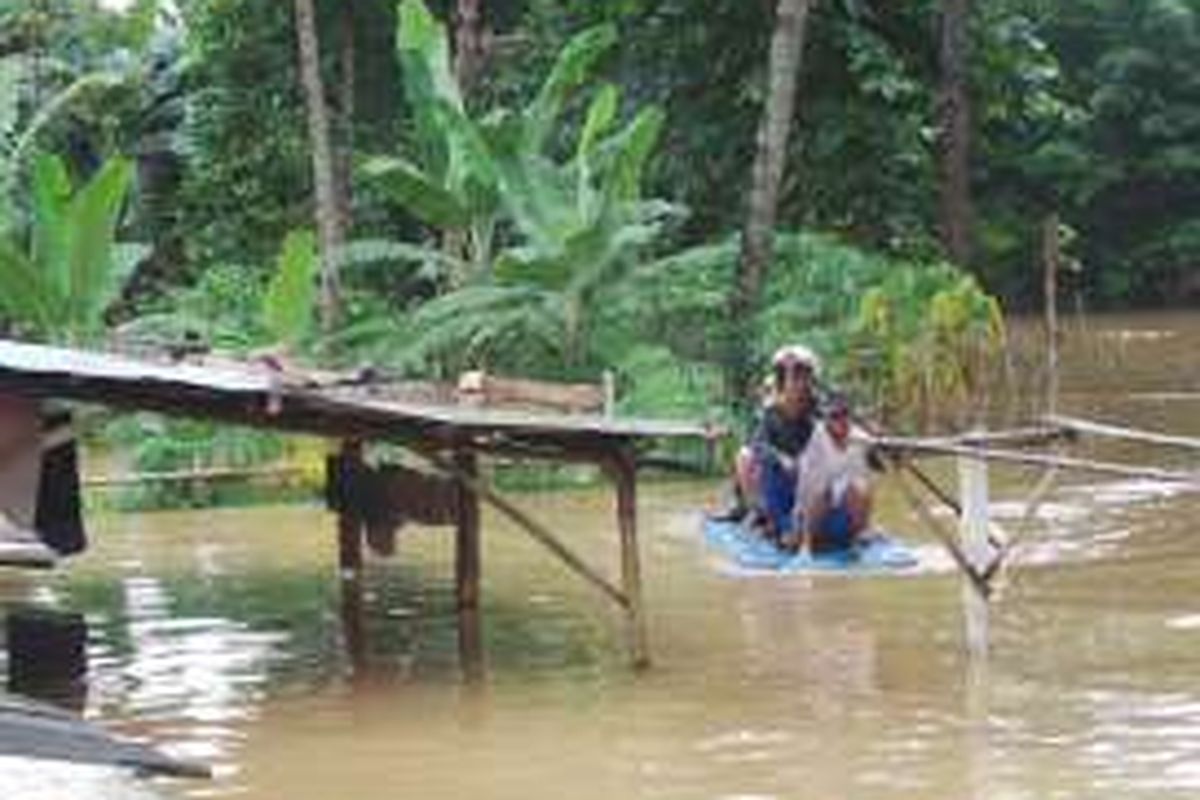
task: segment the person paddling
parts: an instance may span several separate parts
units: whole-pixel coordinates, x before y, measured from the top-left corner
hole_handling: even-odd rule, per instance
[[[819,368],[819,359],[810,349],[802,345],[792,345],[778,349],[772,359],[772,390],[761,411],[749,444],[740,450],[735,464],[737,488],[742,501],[748,508],[752,521],[767,538],[778,541],[791,534],[797,477],[797,463],[815,429],[816,411],[815,379]]]

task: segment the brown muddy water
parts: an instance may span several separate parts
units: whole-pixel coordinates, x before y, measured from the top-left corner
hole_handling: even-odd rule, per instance
[[[430,529],[407,532],[395,560],[369,562],[366,581],[364,657],[348,657],[334,566],[333,520],[315,506],[103,516],[93,520],[94,550],[53,575],[0,575],[0,598],[84,611],[90,628],[87,716],[119,732],[155,741],[174,754],[216,764],[213,782],[141,781],[122,771],[0,758],[0,798],[515,798],[1013,798],[1188,798],[1200,796],[1200,497],[1151,482],[1075,476],[1053,495],[992,610],[990,656],[974,660],[965,653],[961,587],[948,564],[884,484],[881,521],[919,546],[929,565],[912,575],[881,577],[746,576],[733,573],[701,545],[700,512],[718,493],[712,485],[644,484],[640,500],[654,668],[636,676],[626,666],[620,625],[609,606],[502,520],[485,516],[485,678],[477,684],[463,682],[451,609],[452,537]],[[1200,436],[1200,313],[1096,318],[1067,351],[1064,410],[1127,424]],[[524,496],[519,499],[598,563],[617,564],[608,493],[589,490]],[[1197,454],[1098,444],[1082,453],[1187,469],[1197,467]],[[1017,499],[1035,475],[1002,475],[1001,498]]]

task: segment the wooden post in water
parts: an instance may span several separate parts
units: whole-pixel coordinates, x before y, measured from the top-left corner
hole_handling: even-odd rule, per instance
[[[363,530],[362,510],[355,507],[353,491],[346,491],[343,501],[344,505],[338,512],[338,537],[339,571],[343,581],[353,581],[358,579],[361,573],[363,560],[362,549]],[[343,441],[340,448],[341,472],[343,479],[348,478],[352,485],[362,463],[362,441],[348,439]]]
[[[1045,314],[1047,358],[1046,363],[1046,413],[1052,415],[1057,413],[1059,389],[1059,355],[1058,351],[1059,339],[1057,306],[1058,284],[1058,275],[1061,258],[1060,230],[1058,213],[1051,213],[1043,220],[1042,243],[1043,279]]]
[[[644,668],[650,665],[647,633],[642,592],[640,557],[638,548],[636,502],[636,465],[634,454],[627,449],[623,449],[612,459],[612,475],[616,486],[618,523],[620,536],[622,589],[627,602],[625,609],[631,657],[635,668]]]
[[[989,492],[987,463],[982,458],[961,455],[958,460],[960,499],[960,539],[964,556],[976,574],[983,574],[991,561],[991,546],[989,540]],[[963,596],[968,650],[974,656],[986,655],[988,647],[988,598],[973,586],[964,583]]]
[[[464,679],[469,684],[478,683],[484,675],[483,660],[482,625],[479,608],[481,568],[480,499],[473,486],[478,479],[478,458],[472,450],[460,449],[454,452],[453,463],[459,474],[470,481],[460,479],[457,484],[455,581],[458,618],[458,640],[460,665]]]
[[[456,551],[455,569],[457,606],[460,611],[478,609],[480,589],[481,554],[479,497],[470,485],[463,481],[459,481],[457,494]],[[454,467],[473,481],[478,477],[477,457],[473,451],[461,449],[454,453]]]

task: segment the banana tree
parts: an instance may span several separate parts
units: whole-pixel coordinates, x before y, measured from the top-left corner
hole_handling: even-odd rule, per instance
[[[414,320],[418,335],[413,348],[427,353],[456,352],[470,361],[497,358],[540,359],[541,364],[519,363],[517,367],[545,366],[548,362],[571,371],[606,360],[588,326],[605,295],[627,278],[677,209],[666,202],[642,199],[640,189],[645,165],[659,138],[664,118],[659,108],[643,109],[626,127],[615,130],[620,97],[617,88],[605,85],[596,92],[579,133],[573,157],[561,164],[527,145],[531,125],[539,124],[530,118],[500,120],[490,141],[504,211],[520,242],[499,252],[490,279],[437,298],[420,309]]]
[[[77,190],[73,187],[64,163],[53,155],[39,155],[33,173],[33,208],[27,248],[19,245],[17,236],[0,237],[0,318],[19,334],[45,341],[80,344],[96,340],[104,330],[104,314],[120,294],[133,269],[147,251],[143,245],[116,242],[117,225],[132,178],[133,167],[124,158],[111,158]]]
[[[430,258],[430,263],[450,263],[449,288],[461,288],[489,275],[494,259],[497,223],[504,214],[503,190],[492,142],[497,136],[516,130],[518,151],[538,154],[544,147],[569,97],[588,80],[598,61],[616,41],[615,28],[605,25],[584,31],[567,44],[537,95],[520,113],[521,125],[510,126],[511,115],[501,109],[476,117],[468,113],[453,74],[448,33],[420,0],[404,0],[400,7],[396,44],[404,76],[405,95],[414,116],[413,144],[403,156],[372,157],[363,164],[362,173],[405,210],[440,234],[441,258]]]
[[[31,72],[30,58],[23,55],[11,55],[0,58],[0,227],[12,228],[18,225],[12,202],[17,183],[27,162],[34,156],[37,139],[61,114],[90,93],[111,88],[124,80],[120,75],[108,72],[93,72],[82,75],[43,102],[23,120],[22,108]]]

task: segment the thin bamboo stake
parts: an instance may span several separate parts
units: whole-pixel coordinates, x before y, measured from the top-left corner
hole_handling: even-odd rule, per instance
[[[433,466],[444,474],[452,476],[477,495],[510,519],[535,540],[550,550],[573,571],[595,586],[625,610],[630,606],[630,600],[606,579],[597,573],[544,526],[492,490],[485,482],[466,473],[436,454],[423,452],[422,456]]]
[[[896,437],[874,437],[870,443],[883,449],[895,452],[920,452],[944,455],[969,456],[1030,466],[1056,467],[1100,474],[1115,475],[1128,478],[1141,478],[1186,484],[1200,488],[1200,473],[1192,473],[1062,456],[1031,453],[994,448],[975,447],[948,443],[936,440]]]
[[[1058,283],[1058,273],[1061,256],[1061,247],[1059,231],[1059,219],[1057,213],[1050,213],[1043,222],[1043,234],[1044,302],[1045,308],[1047,372],[1046,401],[1047,413],[1052,415],[1057,412],[1059,392],[1059,339],[1057,305]]]
[[[983,578],[989,582],[1004,564],[1018,545],[1027,539],[1032,527],[1032,521],[1052,488],[1059,471],[1058,467],[1051,467],[1045,473],[1028,496],[1024,513],[1018,523],[1015,535],[1003,542],[982,574]]]
[[[928,528],[947,550],[956,564],[979,594],[986,599],[990,594],[990,588],[988,584],[976,570],[953,536],[947,531],[925,506],[905,476],[904,471],[907,465],[902,461],[898,460],[894,462],[899,469],[893,470],[902,494],[912,509],[917,513],[923,524]]]
[[[904,462],[909,471],[925,489],[957,516],[962,516],[962,507],[958,501],[932,478],[911,461]],[[989,542],[994,546],[999,546],[1001,542],[1008,540],[1008,534],[1000,525],[993,520],[989,520]]]
[[[1059,415],[1052,415],[1045,417],[1048,423],[1080,433],[1105,437],[1125,439],[1146,443],[1200,450],[1200,438],[1172,435],[1129,428],[1077,418]]]

